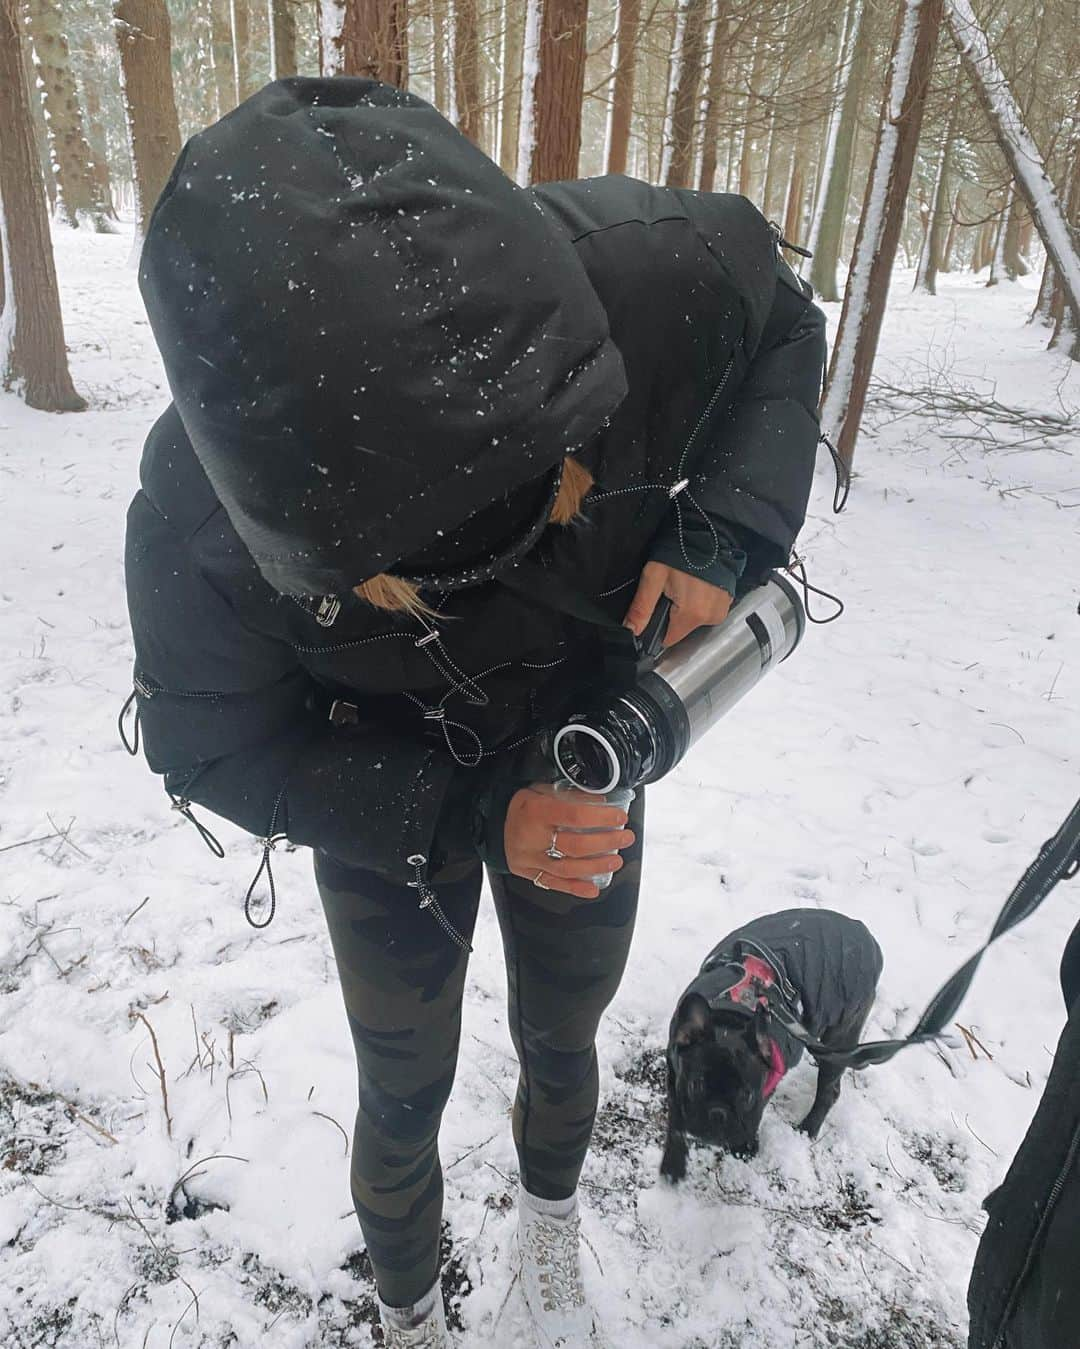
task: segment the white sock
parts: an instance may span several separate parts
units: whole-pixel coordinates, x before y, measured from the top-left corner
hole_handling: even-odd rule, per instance
[[[563,1220],[571,1216],[577,1206],[577,1192],[564,1199],[548,1200],[530,1194],[522,1184],[519,1188],[519,1199],[521,1204],[536,1214]]]
[[[441,1295],[441,1285],[437,1279],[433,1287],[415,1303],[404,1308],[395,1308],[387,1306],[380,1301],[380,1308],[387,1322],[400,1329],[409,1329],[421,1324],[430,1317],[435,1308],[437,1297]]]

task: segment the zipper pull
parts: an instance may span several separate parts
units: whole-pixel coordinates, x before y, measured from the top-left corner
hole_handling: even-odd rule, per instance
[[[325,595],[320,600],[316,612],[316,621],[322,626],[327,628],[332,626],[340,613],[342,607],[341,602],[335,595]]]
[[[811,258],[813,255],[811,251],[790,242],[785,239],[780,225],[771,220],[767,222],[774,237],[776,248],[785,248],[806,258]]]
[[[454,926],[447,917],[439,904],[437,894],[428,884],[425,876],[427,859],[425,855],[417,853],[409,856],[406,861],[415,870],[415,879],[407,882],[407,886],[416,890],[420,896],[418,907],[422,910],[428,910],[451,939],[463,950],[471,953],[473,949],[470,943]]]

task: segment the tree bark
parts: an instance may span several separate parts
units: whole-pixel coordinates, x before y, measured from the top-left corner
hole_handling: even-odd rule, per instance
[[[232,43],[234,87],[235,103],[241,102],[255,92],[251,45],[249,0],[230,0],[230,16]]]
[[[626,173],[637,59],[641,0],[618,0],[613,89],[608,121],[605,160],[608,173]]]
[[[842,118],[843,95],[851,70],[853,53],[861,16],[862,0],[849,0],[844,13],[843,27],[840,37],[824,142],[824,149],[818,171],[813,211],[807,242],[811,254],[816,253],[821,232],[825,207],[839,140]]]
[[[754,125],[757,114],[757,106],[765,56],[766,43],[760,34],[754,44],[754,54],[747,88],[739,168],[738,193],[750,197],[753,175],[753,155],[756,129]]]
[[[929,223],[921,250],[913,290],[921,289],[932,295],[936,295],[936,278],[941,267],[946,214],[948,213],[951,194],[950,175],[950,160],[960,104],[960,84],[961,72],[957,63],[946,133],[937,168],[933,197],[929,209]]]
[[[991,255],[990,274],[986,283],[987,287],[995,286],[1000,282],[1004,268],[1004,252],[1008,217],[1010,213],[1014,194],[1011,184],[994,228],[994,242]]]
[[[714,190],[717,165],[719,119],[725,91],[725,79],[729,45],[728,18],[728,0],[717,0],[716,12],[713,22],[705,100],[702,140],[702,160],[698,190],[710,192]]]
[[[1080,249],[1070,231],[1069,223],[1036,145],[1025,127],[1017,104],[967,0],[946,0],[945,16],[968,77],[1012,173],[1016,189],[1022,195],[1049,256],[1053,259],[1063,292],[1067,317],[1058,328],[1070,332],[1069,355],[1080,361]]]
[[[268,0],[269,8],[268,12],[271,40],[270,64],[272,79],[286,78],[297,74],[295,0]]]
[[[665,183],[669,187],[690,187],[692,179],[695,133],[697,122],[707,10],[707,0],[685,0],[686,7],[672,111],[671,150]]]
[[[532,183],[573,178],[577,177],[581,138],[581,120],[585,70],[588,0],[543,0],[541,19],[535,92],[535,141],[525,181]]]
[[[516,170],[520,123],[525,10],[518,0],[504,0],[503,84],[501,95],[501,109],[499,163],[505,173],[513,177]]]
[[[5,291],[0,319],[0,382],[6,389],[18,384],[28,406],[47,411],[80,411],[87,406],[73,387],[68,365],[40,163],[33,139],[29,94],[23,61],[17,0],[0,0],[0,236],[4,266],[10,279],[10,292]]]
[[[956,243],[958,227],[958,215],[961,204],[961,191],[959,187],[955,194],[945,203],[949,216],[948,232],[943,246],[939,269],[939,273],[948,273],[952,271],[954,250]]]
[[[884,313],[889,281],[896,253],[940,28],[943,0],[903,0],[899,13],[872,169],[870,174],[822,409],[822,429],[831,437],[845,463],[851,464]]]
[[[167,181],[180,150],[180,135],[172,81],[171,56],[171,31],[165,0],[117,0],[114,9],[124,88],[124,98],[134,169],[140,233],[144,235],[154,206]]]
[[[343,75],[375,78],[399,88],[407,88],[408,76],[406,13],[405,0],[318,0],[320,72],[325,76]]]
[[[47,124],[30,43],[26,41],[21,48],[25,80],[30,102],[32,129],[43,181],[51,213],[56,211],[58,193]]]
[[[1022,276],[1027,275],[1029,268],[1021,253],[1020,242],[1022,224],[1027,217],[1020,194],[1013,192],[1006,224],[1003,248],[1003,265],[1006,276],[1011,280],[1016,280]]]
[[[65,34],[65,19],[56,0],[29,0],[30,29],[37,71],[42,85],[42,95],[58,188],[58,208],[67,222],[77,228],[82,219],[90,219],[99,232],[108,232],[111,203],[101,195],[100,181],[95,179],[93,168],[94,157],[84,133],[82,112]]]
[[[457,113],[457,124],[462,133],[479,145],[483,139],[479,20],[477,0],[454,0],[454,73]]]
[[[236,106],[236,98],[233,54],[230,0],[211,0],[211,26],[214,84],[216,92],[218,117],[223,116]]]
[[[832,160],[828,174],[809,274],[814,289],[824,301],[837,301],[840,297],[836,277],[842,247],[862,93],[873,49],[871,26],[867,19],[864,0],[856,0],[857,8],[852,18],[851,62],[848,71]]]

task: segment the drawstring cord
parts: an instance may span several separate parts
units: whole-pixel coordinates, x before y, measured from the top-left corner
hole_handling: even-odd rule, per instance
[[[258,869],[247,890],[244,903],[245,917],[251,926],[257,929],[267,928],[275,917],[277,899],[275,881],[272,870],[271,855],[279,842],[287,842],[287,834],[274,832],[280,807],[286,788],[283,784],[275,801],[267,835],[259,840],[262,847],[262,855]],[[270,898],[268,914],[264,921],[256,921],[252,916],[252,902],[255,890],[265,870]]]
[[[675,506],[677,535],[685,564],[690,572],[706,571],[715,563],[721,550],[721,542],[711,518],[690,491],[691,479],[685,472],[687,459],[702,430],[712,415],[727,384],[734,366],[734,355],[728,361],[719,381],[686,442],[676,471],[677,479],[673,484],[651,483],[590,494],[586,502],[591,505],[616,497],[637,492],[658,490],[665,491]],[[684,536],[683,497],[694,508],[709,530],[713,545],[712,555],[705,562],[695,564],[690,558]]]
[[[805,560],[794,552],[784,568],[803,589],[803,605],[807,620],[818,625],[825,625],[838,619],[845,612],[845,606],[842,600],[829,592],[810,583],[807,576]],[[818,595],[836,605],[836,611],[827,617],[821,618],[810,611],[810,594]]]
[[[136,702],[137,690],[133,689],[121,708],[117,723],[118,735],[126,751],[133,757],[138,757],[140,742],[140,711]],[[132,738],[129,742],[125,726],[125,718],[134,704],[135,712],[133,723]]]
[[[209,829],[195,817],[191,808],[192,802],[184,796],[168,792],[172,805],[172,809],[177,811],[186,819],[194,825],[197,831],[211,852],[220,859],[224,858],[225,851],[222,845]]]
[[[419,897],[419,909],[429,911],[450,938],[463,950],[471,953],[473,949],[470,942],[454,927],[440,906],[436,892],[429,885],[426,878],[427,859],[425,855],[419,853],[408,856],[407,862],[415,870],[415,879],[407,882],[407,886],[416,890]]]
[[[823,431],[819,437],[819,443],[825,444],[831,456],[836,478],[832,509],[834,514],[840,514],[846,506],[850,492],[852,479],[850,469],[826,434]]]

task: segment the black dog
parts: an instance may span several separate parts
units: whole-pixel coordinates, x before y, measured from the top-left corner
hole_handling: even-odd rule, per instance
[[[671,1025],[667,1057],[668,1133],[660,1172],[674,1183],[685,1176],[688,1134],[740,1155],[755,1155],[763,1108],[784,1074],[800,1060],[804,1048],[774,1014],[780,1011],[831,1050],[856,1046],[873,1003],[884,960],[877,943],[864,924],[828,910],[796,909],[760,918],[733,932],[713,950],[680,1000]],[[820,1062],[815,1101],[800,1128],[814,1138],[839,1096],[843,1067]]]

